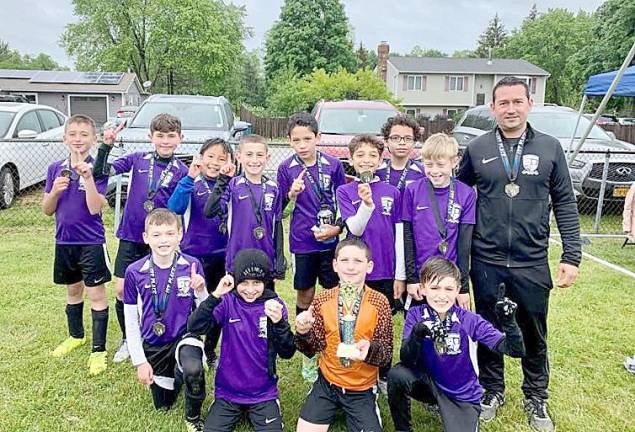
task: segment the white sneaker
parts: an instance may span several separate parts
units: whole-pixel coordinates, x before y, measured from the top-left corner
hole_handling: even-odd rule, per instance
[[[635,374],[635,355],[631,357],[626,357],[625,362],[624,360],[624,365],[627,371],[631,373]]]
[[[379,378],[377,382],[377,386],[383,396],[387,397],[387,381],[384,379]]]
[[[113,358],[113,362],[118,363],[122,362],[130,358],[130,355],[128,349],[127,342],[124,338],[120,344]]]

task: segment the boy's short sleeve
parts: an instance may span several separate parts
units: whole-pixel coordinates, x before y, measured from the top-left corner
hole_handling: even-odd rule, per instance
[[[227,313],[229,296],[235,295],[231,293],[229,293],[222,296],[218,305],[213,309],[212,314],[215,322],[222,327],[226,324],[227,318]]]
[[[336,191],[336,197],[338,206],[340,209],[340,213],[343,220],[346,220],[351,217],[355,215],[357,211],[352,202],[348,194],[345,186],[341,186]]]
[[[94,178],[96,189],[99,194],[105,196],[106,194],[107,189],[108,185],[108,177],[106,176],[101,176],[103,177]]]
[[[403,194],[401,218],[402,221],[412,222],[412,211],[413,193],[413,189],[409,186],[407,186]]]
[[[344,170],[341,162],[338,159],[336,168],[333,176],[331,180],[333,185],[334,189],[335,190],[346,183],[346,179]]]
[[[130,268],[125,271],[124,288],[124,304],[136,305],[138,300],[138,293],[137,284],[134,271],[133,273]]]
[[[276,197],[274,203],[274,212],[275,220],[277,221],[281,221],[282,219],[282,205],[283,201],[280,188],[276,185]]]
[[[465,224],[470,224],[474,226],[476,217],[476,193],[473,188],[469,187],[468,186],[466,199],[462,210],[460,219],[460,223]]]
[[[46,193],[50,193],[52,189],[54,181],[55,181],[55,174],[56,170],[55,168],[55,164],[50,164],[47,171],[47,175],[44,192]]]
[[[277,174],[277,183],[279,188],[279,192],[282,197],[282,201],[287,196],[290,188],[290,183],[288,179],[288,172],[285,162],[279,166]]]
[[[141,153],[130,153],[119,158],[114,161],[111,166],[111,169],[116,175],[128,172],[131,170],[136,159]]]
[[[497,329],[488,321],[484,319],[479,315],[473,314],[474,319],[472,320],[472,324],[469,329],[469,333],[472,340],[479,342],[486,346],[492,351],[505,335]]]

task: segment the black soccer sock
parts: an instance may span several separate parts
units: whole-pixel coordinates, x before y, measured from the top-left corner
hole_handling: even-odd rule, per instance
[[[124,305],[122,300],[116,298],[116,302],[115,306],[117,318],[122,334],[122,339],[126,339],[125,319],[124,314]]]
[[[85,335],[83,323],[83,309],[84,303],[83,302],[76,304],[66,304],[66,311],[68,327],[70,336],[77,338],[84,338]]]
[[[296,317],[301,313],[308,310],[308,308],[302,308],[296,305],[295,309],[296,313]]]
[[[91,309],[92,321],[92,352],[102,352],[106,350],[106,338],[108,322],[109,313],[108,306],[105,310],[97,311]]]

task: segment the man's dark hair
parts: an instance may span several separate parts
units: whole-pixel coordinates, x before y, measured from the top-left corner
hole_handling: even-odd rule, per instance
[[[218,146],[222,147],[223,152],[227,154],[230,160],[234,159],[233,158],[233,151],[230,145],[224,139],[220,138],[212,138],[205,141],[201,147],[199,152],[201,156],[209,149],[213,147]]]
[[[460,287],[461,281],[461,276],[460,271],[456,265],[451,261],[445,258],[437,256],[433,256],[427,260],[422,267],[420,274],[420,283],[423,285],[435,281],[439,281],[444,278],[447,277],[453,278],[457,283],[457,287]]]
[[[372,255],[370,250],[367,244],[362,240],[358,238],[353,237],[344,240],[338,243],[335,250],[334,255],[335,259],[337,259],[342,248],[349,246],[354,246],[364,251],[367,259],[370,260],[372,259]]]
[[[165,133],[174,132],[181,133],[182,126],[180,119],[170,114],[163,113],[155,116],[152,120],[150,126],[150,130],[151,134],[157,131]]]
[[[420,128],[419,124],[411,117],[403,114],[399,114],[395,116],[388,118],[385,124],[382,127],[381,132],[386,142],[391,134],[391,130],[393,126],[402,126],[407,127],[412,129],[414,139],[417,143],[421,138]]]
[[[287,134],[290,138],[291,133],[295,127],[308,127],[316,136],[319,132],[318,129],[318,125],[316,120],[314,116],[309,113],[305,112],[299,112],[292,115],[289,119],[287,125]]]
[[[523,80],[514,76],[507,76],[498,81],[493,88],[492,93],[492,101],[495,102],[496,98],[496,92],[498,88],[503,87],[508,87],[520,85],[524,87],[527,99],[530,99],[530,91],[527,83]]]

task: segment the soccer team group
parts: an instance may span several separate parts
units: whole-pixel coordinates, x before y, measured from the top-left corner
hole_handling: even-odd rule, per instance
[[[69,335],[51,354],[60,358],[86,343],[83,321],[84,291],[90,302],[92,318],[92,350],[88,363],[90,375],[107,369],[106,336],[109,315],[105,284],[111,280],[101,216],[109,175],[129,173],[128,196],[117,233],[119,244],[114,267],[117,318],[123,337],[113,361],[131,360],[139,381],[149,387],[156,409],[169,409],[183,388],[187,431],[231,431],[245,414],[256,431],[283,431],[276,358],[290,359],[298,350],[303,357],[302,376],[313,383],[297,420],[297,431],[326,431],[340,409],[344,411],[349,431],[379,431],[383,429],[377,401],[379,389],[386,393],[396,431],[413,431],[409,404],[412,397],[439,412],[445,431],[477,431],[481,420],[491,420],[504,402],[503,355],[523,358],[525,408],[532,428],[553,431],[553,423],[546,409],[548,377],[546,317],[551,278],[548,269],[545,213],[551,200],[565,247],[558,273],[558,285],[569,286],[576,278],[580,255],[576,205],[562,151],[556,140],[530,128],[526,121],[532,103],[524,81],[508,77],[495,86],[492,105],[499,127],[469,145],[458,168],[458,142],[444,134],[433,134],[422,144],[419,163],[413,147],[420,139],[420,127],[406,115],[391,117],[382,128],[383,141],[373,135],[358,135],[349,143],[350,161],[357,177],[347,183],[340,160],[316,149],[321,137],[315,119],[308,113],[295,113],[288,122],[288,142],[295,153],[278,166],[276,180],[263,174],[270,156],[266,140],[257,135],[243,136],[235,150],[222,139],[208,139],[188,167],[173,155],[182,138],[180,119],[166,113],[155,116],[148,131],[154,150],[114,158],[110,155],[117,131],[105,130],[95,158],[90,154],[97,141],[95,122],[85,115],[75,115],[66,122],[64,139],[70,156],[49,166],[42,208],[56,219],[54,282],[68,286],[66,311]],[[284,242],[288,238],[292,258],[293,285],[297,292],[295,322],[291,326],[287,306],[275,292],[275,284],[285,278]],[[393,365],[393,315],[403,311],[405,318],[398,363]],[[214,400],[205,418],[200,413],[206,394],[205,371],[215,369]],[[477,314],[470,311],[469,278],[470,274]],[[527,154],[539,159],[538,165],[525,163]],[[282,220],[288,217],[290,229],[285,238]]]

